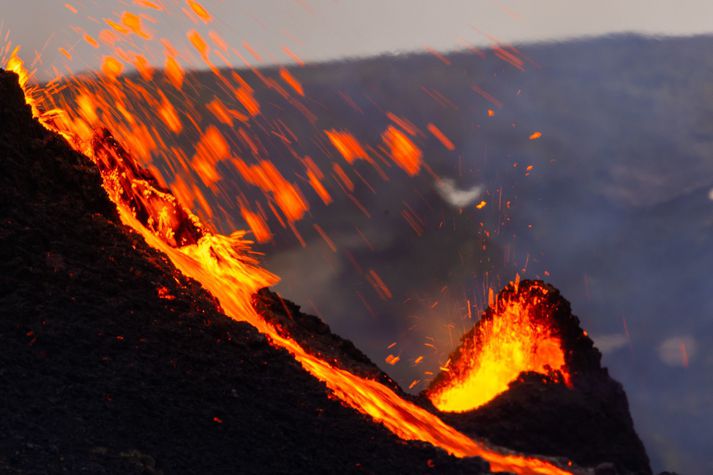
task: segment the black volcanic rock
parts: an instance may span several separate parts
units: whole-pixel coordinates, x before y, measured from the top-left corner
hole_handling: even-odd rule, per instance
[[[0,71],[0,435],[0,473],[310,473],[357,472],[376,473],[480,473],[485,467],[479,459],[457,460],[432,447],[399,440],[382,427],[329,397],[325,386],[307,374],[286,352],[274,348],[251,326],[231,320],[220,313],[216,301],[195,282],[182,276],[164,256],[148,247],[140,237],[121,224],[115,210],[100,185],[101,179],[94,165],[32,119],[14,75]]]
[[[301,312],[300,306],[265,288],[260,290],[253,298],[253,303],[256,310],[282,334],[290,337],[296,341],[308,352],[325,360],[338,367],[349,371],[362,377],[376,380],[407,397],[400,386],[396,383],[351,342],[333,333],[328,325],[318,317]]]
[[[592,341],[581,329],[579,319],[573,314],[569,303],[554,287],[543,282],[524,280],[516,287],[512,283],[500,292],[498,299],[515,293],[536,295],[544,300],[534,308],[535,319],[551,320],[565,350],[565,360],[570,371],[572,387],[568,388],[563,382],[537,373],[522,373],[518,379],[510,384],[509,390],[477,409],[462,413],[440,413],[442,419],[463,432],[478,437],[484,437],[496,444],[505,444],[515,450],[569,458],[578,465],[592,467],[608,463],[614,464],[619,473],[651,474],[647,453],[634,428],[626,395],[621,384],[610,377],[606,368],[601,367],[601,354],[594,346]],[[498,318],[492,308],[488,308],[480,320]],[[463,341],[471,341],[477,325],[463,337]],[[452,355],[452,361],[456,361],[460,355],[462,345]]]

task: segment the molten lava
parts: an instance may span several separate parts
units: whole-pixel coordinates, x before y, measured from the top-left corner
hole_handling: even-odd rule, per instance
[[[259,266],[257,260],[251,256],[244,232],[236,232],[228,236],[213,232],[182,204],[197,202],[210,216],[210,207],[198,187],[179,180],[167,188],[159,176],[139,164],[148,163],[152,152],[173,153],[184,169],[194,170],[207,187],[213,186],[217,162],[229,161],[240,170],[247,181],[265,190],[271,207],[275,202],[288,221],[299,219],[307,207],[300,191],[285,180],[277,169],[266,161],[249,167],[242,159],[232,156],[213,131],[199,131],[203,146],[198,148],[193,161],[181,150],[162,150],[161,133],[166,130],[176,134],[184,129],[164,97],[157,98],[136,83],[128,87],[142,98],[154,121],[148,124],[140,123],[128,108],[127,92],[117,86],[117,77],[122,73],[115,58],[107,58],[105,75],[92,80],[96,92],[77,82],[73,85],[76,102],[71,104],[58,96],[61,88],[56,81],[43,90],[28,84],[29,75],[18,56],[13,54],[7,67],[18,74],[34,114],[45,127],[64,136],[74,148],[88,156],[99,167],[108,195],[115,203],[123,222],[142,235],[148,244],[167,255],[180,271],[199,282],[218,299],[225,314],[237,320],[247,321],[270,338],[273,344],[289,351],[306,370],[323,382],[345,404],[371,417],[403,439],[426,441],[459,457],[478,456],[488,461],[493,470],[527,474],[565,474],[569,472],[544,459],[507,452],[472,439],[447,425],[435,415],[407,400],[379,382],[359,377],[307,352],[293,339],[283,336],[256,311],[252,304],[252,296],[258,289],[275,284],[278,278]],[[384,138],[392,154],[392,159],[409,174],[416,174],[420,168],[421,153],[414,143],[395,127],[389,126]],[[249,87],[236,72],[233,85],[216,67],[211,67],[244,106],[244,112],[219,107],[224,119],[246,120],[260,112]],[[514,374],[526,368],[560,368],[556,361],[557,347],[554,340],[542,340],[537,348],[547,348],[553,355],[534,365],[517,365]],[[116,39],[117,34],[147,36],[139,26],[133,29],[117,25],[112,32],[102,32],[100,38]],[[532,353],[532,345],[518,345],[513,342],[500,355],[517,348],[521,355],[502,364],[515,364]],[[174,60],[175,52],[168,48],[167,62],[171,62],[176,89],[180,90],[183,76]],[[529,339],[538,339],[548,332],[525,324],[506,328],[513,332],[530,327]],[[253,216],[262,236],[270,236],[261,213]],[[242,139],[257,151],[258,145],[240,128]],[[367,154],[350,143],[349,149],[355,159]],[[191,10],[203,20],[210,18],[202,7]],[[201,39],[200,49],[208,64],[209,47]],[[493,326],[490,332],[501,332],[501,327]],[[125,17],[129,24],[136,24],[132,17]],[[273,89],[281,86],[267,81]],[[109,127],[118,140],[103,127]]]
[[[464,337],[461,348],[450,358],[449,363],[427,391],[428,397],[437,408],[443,411],[464,412],[480,407],[508,389],[508,385],[523,372],[535,372],[549,376],[554,380],[569,384],[570,378],[561,341],[558,335],[558,329],[545,302],[548,289],[540,283],[534,282],[521,286],[518,280],[504,289],[471,332]]]

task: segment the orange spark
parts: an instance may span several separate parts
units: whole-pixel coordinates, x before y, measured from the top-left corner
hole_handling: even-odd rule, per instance
[[[145,57],[141,55],[136,55],[134,58],[133,63],[139,73],[144,80],[149,81],[153,78],[154,73],[153,69]]]
[[[59,52],[63,55],[69,60],[71,61],[72,59],[72,55],[64,48],[59,48]]]
[[[103,60],[101,68],[103,73],[108,77],[113,80],[120,76],[123,71],[123,64],[113,57],[109,56],[105,56]]]
[[[409,175],[414,176],[420,171],[422,154],[421,150],[405,135],[399,130],[392,126],[389,126],[386,131],[382,134],[382,138],[389,149],[392,160]]]
[[[180,65],[173,56],[167,56],[164,69],[167,77],[173,86],[177,89],[181,89],[185,75]]]
[[[210,48],[198,31],[194,30],[190,30],[187,34],[188,39],[194,47],[199,53],[203,59],[207,61],[208,55]]]
[[[94,48],[99,48],[99,45],[97,41],[92,36],[88,34],[84,34],[83,38],[88,44]]]
[[[355,137],[347,131],[325,130],[325,133],[332,144],[349,164],[353,164],[358,159],[368,159],[368,155]]]
[[[288,47],[283,47],[283,52],[289,57],[297,64],[300,66],[304,66],[304,61]]]
[[[280,77],[296,92],[301,96],[305,96],[304,92],[303,87],[299,81],[284,67],[279,70]]]
[[[153,9],[158,11],[162,11],[163,7],[159,4],[155,2],[148,0],[133,0],[133,3],[139,6],[146,8]]]
[[[334,242],[327,234],[322,228],[322,227],[315,223],[313,226],[315,230],[325,242],[332,252],[337,252],[337,250],[336,246]]]
[[[138,36],[144,39],[149,39],[152,37],[143,29],[142,20],[139,16],[130,12],[124,12],[121,17],[122,24],[128,28],[132,32]]]
[[[371,269],[370,268],[367,278],[372,285],[380,296],[386,300],[392,298],[392,294],[390,290],[375,270]]]
[[[435,138],[437,138],[446,149],[450,151],[454,150],[455,146],[451,140],[433,123],[428,123],[427,128]]]
[[[243,218],[253,233],[257,242],[262,243],[268,242],[272,239],[272,235],[264,219],[259,215],[252,212],[243,206],[241,212]]]
[[[202,4],[195,0],[187,0],[187,2],[192,11],[203,21],[206,23],[210,23],[213,19],[212,15],[208,11]]]

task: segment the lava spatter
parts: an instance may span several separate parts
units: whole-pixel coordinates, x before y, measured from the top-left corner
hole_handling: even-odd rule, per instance
[[[427,390],[428,397],[439,410],[453,412],[469,411],[483,405],[508,389],[509,384],[524,372],[535,372],[569,384],[570,378],[559,329],[546,298],[551,289],[540,282],[516,282],[510,284],[500,293],[472,330],[462,338],[462,344],[449,360],[448,364]]]

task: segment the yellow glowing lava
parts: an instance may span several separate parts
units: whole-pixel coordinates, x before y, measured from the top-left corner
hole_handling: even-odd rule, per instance
[[[544,300],[549,290],[540,284],[533,284],[524,292],[502,292],[490,313],[486,314],[464,341],[457,356],[440,376],[429,391],[429,396],[434,405],[442,411],[464,412],[479,407],[508,389],[508,385],[516,379],[521,372],[535,372],[545,374],[559,372],[565,381],[569,381],[564,352],[554,324],[551,319],[541,317],[548,314]],[[516,289],[519,283],[512,283],[509,287]]]

